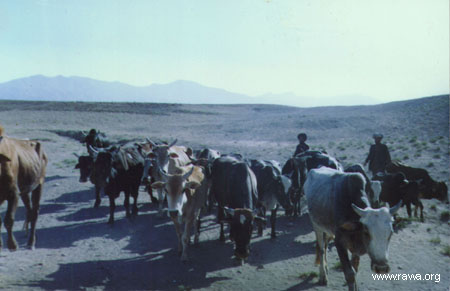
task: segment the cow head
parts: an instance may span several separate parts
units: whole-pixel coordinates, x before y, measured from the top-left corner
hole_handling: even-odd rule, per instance
[[[110,179],[113,175],[113,164],[114,160],[113,153],[106,151],[101,151],[96,154],[96,157],[94,163],[91,177],[91,181],[96,185],[102,187],[106,186]]]
[[[147,140],[152,146],[152,151],[148,155],[149,158],[155,159],[157,167],[163,171],[167,173],[168,169],[169,157],[176,158],[179,156],[175,153],[170,153],[170,148],[176,144],[177,140],[176,138],[170,145],[164,144],[158,145],[147,138]]]
[[[165,188],[167,192],[168,212],[169,216],[174,220],[177,216],[181,217],[183,204],[184,205],[188,198],[184,194],[185,190],[190,190],[198,188],[201,185],[195,181],[188,181],[188,179],[193,173],[195,168],[191,166],[191,168],[188,172],[170,175],[160,171],[161,176],[162,174],[163,181],[154,182],[151,187],[155,189],[161,188]]]
[[[253,227],[253,222],[257,220],[266,222],[264,218],[257,216],[249,209],[244,209],[240,208],[236,209],[232,209],[227,207],[223,207],[227,214],[231,216],[230,231],[230,239],[235,242],[235,246],[234,255],[239,259],[245,259],[249,256],[250,248],[250,243]]]
[[[390,239],[393,233],[393,228],[392,224],[393,220],[393,215],[397,212],[403,202],[401,201],[395,206],[389,209],[389,206],[376,209],[369,207],[363,209],[353,204],[352,205],[353,210],[360,216],[360,222],[348,222],[341,225],[340,229],[349,232],[355,231],[358,233],[359,241],[358,243],[362,243],[361,247],[367,251],[371,259],[371,270],[377,273],[387,273],[391,270],[388,264],[388,248]]]
[[[93,167],[94,163],[94,159],[90,156],[78,156],[78,162],[75,166],[75,169],[79,169],[80,171],[80,175],[79,182],[83,182],[81,183],[87,182],[87,181],[91,174]]]
[[[434,197],[432,198],[435,198],[443,202],[449,203],[448,196],[448,188],[445,182],[436,182],[433,188]]]

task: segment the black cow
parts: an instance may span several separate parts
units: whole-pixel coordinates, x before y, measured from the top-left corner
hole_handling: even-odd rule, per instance
[[[378,202],[376,198],[373,190],[371,181],[368,176],[364,169],[364,167],[360,164],[354,164],[345,168],[344,172],[351,173],[351,172],[355,173],[359,173],[362,174],[366,181],[365,191],[369,198],[369,200],[372,206],[377,207]]]
[[[80,171],[80,175],[79,182],[83,183],[87,182],[92,172],[94,161],[93,157],[89,156],[77,156],[78,158],[78,162],[75,166],[75,169],[79,169]]]
[[[403,173],[399,172],[400,173],[388,174],[379,178],[382,182],[382,187],[380,195],[380,200],[387,203],[391,205],[399,203],[401,201],[403,201],[402,206],[406,205],[408,216],[411,217],[411,204],[415,205],[415,216],[417,216],[417,208],[420,208],[420,217],[421,221],[424,221],[423,212],[423,205],[420,200],[420,184],[416,181],[408,181]]]
[[[443,202],[448,202],[448,188],[445,182],[437,182],[432,179],[429,174],[425,169],[418,168],[414,168],[397,162],[392,162],[386,166],[386,171],[389,173],[396,173],[400,172],[404,174],[406,178],[410,181],[415,181],[419,182],[420,194],[420,198],[429,199],[435,198]]]
[[[360,173],[345,173],[325,167],[309,171],[304,189],[308,204],[309,214],[316,236],[317,243],[316,248],[316,263],[320,263],[320,269],[319,284],[327,285],[328,279],[328,272],[326,254],[328,242],[334,237],[335,244],[349,290],[357,290],[356,275],[359,265],[360,256],[368,253],[371,260],[371,269],[377,273],[388,273],[390,269],[387,258],[389,241],[393,232],[392,217],[399,208],[400,203],[391,208],[387,207],[376,209],[371,208],[365,190],[365,179]],[[351,262],[348,256],[348,251],[352,253]]]
[[[283,167],[282,173],[290,177],[292,182],[292,185],[290,191],[290,196],[294,206],[294,216],[301,216],[301,207],[300,202],[304,184],[306,180],[307,174],[311,169],[315,169],[323,166],[343,171],[341,164],[333,157],[325,153],[318,151],[306,151],[288,160]]]
[[[231,216],[230,223],[230,237],[235,243],[235,249],[234,254],[239,259],[244,259],[248,257],[250,240],[252,232],[254,220],[264,220],[260,217],[254,215],[253,210],[257,202],[258,197],[256,181],[256,177],[247,164],[232,157],[225,156],[215,160],[212,167],[212,178],[211,193],[215,198],[218,204],[218,220],[220,224],[220,240],[225,241],[223,226],[226,217],[225,216],[224,209]]]
[[[134,198],[133,205],[132,214],[136,216],[138,211],[137,202],[141,180],[144,168],[144,157],[137,147],[133,146],[125,146],[109,151],[98,151],[98,149],[92,149],[95,156],[94,168],[91,177],[91,181],[95,184],[97,192],[97,187],[104,187],[105,194],[108,195],[110,203],[110,217],[108,223],[113,225],[114,221],[115,200],[123,190],[125,194],[124,204],[126,211],[126,215],[129,219],[131,215],[129,208],[130,201],[130,195]]]
[[[281,174],[281,169],[277,162],[273,161],[253,160],[249,160],[248,163],[255,175],[257,180],[258,202],[263,208],[263,217],[265,217],[267,209],[271,211],[271,237],[275,239],[276,235],[275,225],[276,221],[277,211],[280,205],[285,209],[287,215],[291,214],[293,210],[293,206],[288,193],[291,186],[291,182],[289,178]],[[262,235],[262,228],[259,234]]]
[[[205,148],[196,153],[195,158],[195,160],[193,160],[193,164],[200,166],[202,166],[205,170],[205,174],[207,178],[208,184],[207,189],[208,187],[207,193],[208,191],[207,198],[208,196],[207,203],[207,208],[209,213],[211,213],[214,202],[215,202],[213,197],[209,193],[211,185],[212,163],[213,165],[214,160],[220,157],[221,156],[219,151],[213,149]]]

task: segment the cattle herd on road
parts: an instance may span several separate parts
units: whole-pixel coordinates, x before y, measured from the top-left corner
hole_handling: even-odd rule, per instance
[[[319,283],[327,284],[327,245],[333,238],[349,290],[357,290],[356,277],[360,256],[367,253],[370,257],[372,270],[377,273],[386,273],[390,270],[387,258],[388,246],[393,230],[394,215],[402,205],[406,205],[408,215],[411,216],[411,204],[420,209],[420,217],[423,222],[423,206],[419,199],[435,198],[448,203],[448,191],[445,182],[435,182],[424,169],[413,168],[394,162],[387,167],[387,174],[375,181],[370,180],[361,164],[356,164],[344,169],[337,160],[323,151],[307,151],[289,159],[282,168],[278,161],[246,159],[239,154],[221,154],[215,150],[207,148],[195,151],[188,147],[176,145],[177,139],[170,143],[157,143],[149,139],[143,142],[123,145],[109,145],[103,148],[97,143],[91,144],[86,138],[88,155],[79,156],[76,168],[80,170],[80,182],[90,181],[95,187],[95,209],[101,204],[100,194],[102,190],[109,198],[110,212],[108,223],[114,224],[115,200],[123,191],[125,195],[124,205],[128,219],[138,214],[137,202],[140,186],[145,185],[153,203],[158,203],[158,215],[167,214],[173,222],[178,239],[178,249],[182,261],[188,260],[188,246],[194,233],[194,244],[199,242],[201,212],[217,208],[217,218],[220,225],[220,240],[225,241],[224,224],[229,224],[229,237],[234,243],[234,256],[242,262],[249,256],[253,227],[257,228],[258,235],[262,235],[266,222],[266,213],[270,212],[271,237],[276,239],[276,223],[277,211],[282,207],[288,216],[301,216],[301,198],[306,197],[308,211],[316,237],[316,263],[320,265]],[[34,248],[36,224],[47,162],[47,158],[40,142],[33,140],[19,140],[4,135],[0,126],[0,203],[8,202],[4,223],[8,233],[8,249],[15,250],[17,246],[12,230],[19,196],[26,207],[25,228],[31,223],[31,231],[28,243],[29,248]],[[130,211],[130,196],[134,198]]]

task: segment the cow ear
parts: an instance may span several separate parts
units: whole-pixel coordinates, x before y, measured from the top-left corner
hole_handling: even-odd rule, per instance
[[[11,160],[6,156],[2,154],[0,154],[0,162],[10,162]]]
[[[168,155],[172,158],[179,158],[179,155],[176,153],[171,153]]]
[[[147,158],[148,157],[152,159],[156,158],[156,156],[154,152],[151,152],[147,154]]]
[[[78,162],[75,166],[75,169],[79,169],[80,168],[80,164]]]
[[[362,223],[360,222],[345,222],[339,226],[339,229],[345,232],[351,232],[359,230],[362,228]]]
[[[160,189],[165,187],[166,183],[165,182],[157,181],[159,182],[155,182],[151,184],[151,187],[155,189]]]
[[[195,181],[191,181],[191,182],[186,183],[185,188],[194,190],[195,189],[196,189],[201,186],[201,184]]]

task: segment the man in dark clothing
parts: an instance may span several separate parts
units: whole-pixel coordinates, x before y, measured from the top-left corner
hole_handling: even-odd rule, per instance
[[[386,165],[390,163],[391,159],[389,151],[386,145],[381,143],[383,136],[382,134],[374,134],[373,137],[375,141],[375,145],[371,145],[370,150],[368,156],[363,164],[366,165],[369,161],[369,169],[372,173],[372,176],[375,177],[379,173],[385,174]]]
[[[295,152],[293,156],[295,157],[295,156],[308,150],[309,150],[309,146],[304,142],[307,140],[307,136],[305,133],[301,133],[297,135],[299,142],[299,143],[296,148]]]

